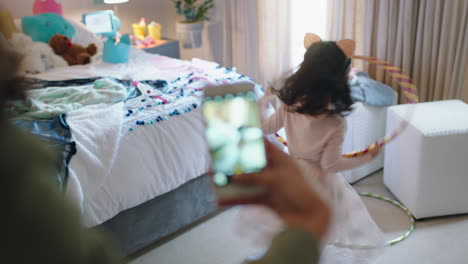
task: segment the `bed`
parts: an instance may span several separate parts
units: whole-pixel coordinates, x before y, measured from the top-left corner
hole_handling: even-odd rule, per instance
[[[37,135],[56,149],[59,154],[55,179],[67,198],[81,211],[83,226],[87,228],[103,228],[113,236],[123,252],[128,255],[217,211],[207,175],[210,159],[204,138],[204,128],[199,108],[204,87],[209,84],[221,84],[239,82],[253,82],[250,78],[215,63],[198,59],[184,61],[155,54],[150,54],[132,47],[130,51],[129,62],[124,64],[110,64],[102,62],[99,53],[89,65],[56,68],[39,74],[28,76],[34,90],[28,93],[38,101],[30,105],[23,117],[33,120],[18,119],[11,121],[16,125]],[[100,42],[79,23],[70,21],[77,29],[80,37],[72,41],[86,46],[88,41]],[[261,86],[256,85],[257,96],[262,96]],[[272,137],[272,141],[281,147],[281,143]],[[75,101],[75,93],[80,97],[80,102]],[[62,102],[65,97],[69,101]]]
[[[69,145],[59,149],[67,159],[60,168],[67,173],[58,177],[66,197],[71,200],[82,213],[82,223],[87,228],[104,228],[115,238],[124,253],[128,255],[216,211],[214,200],[206,174],[211,163],[204,139],[204,127],[199,109],[203,87],[209,84],[215,84],[252,81],[245,76],[211,62],[195,59],[189,62],[148,53],[132,47],[129,62],[125,64],[107,64],[98,59],[89,65],[57,68],[34,76],[35,89],[29,94],[40,93],[43,99],[45,94],[52,89],[64,91],[71,89],[84,91],[104,77],[126,88],[125,96],[111,102],[104,99],[49,119],[33,122],[44,124],[38,134],[51,138],[50,133],[57,133],[58,128],[69,132],[58,141]],[[36,126],[26,126],[17,120],[26,130]],[[256,86],[257,91],[261,94],[261,88]]]

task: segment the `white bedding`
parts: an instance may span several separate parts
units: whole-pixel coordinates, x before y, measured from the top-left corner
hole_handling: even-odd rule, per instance
[[[176,116],[154,125],[134,126],[135,119],[125,118],[121,121],[107,122],[105,128],[97,129],[102,121],[102,116],[106,117],[106,107],[101,107],[101,118],[93,118],[91,113],[86,121],[86,111],[96,114],[95,110],[84,108],[77,113],[69,113],[73,140],[77,142],[77,153],[72,159],[70,165],[70,176],[67,188],[67,194],[82,209],[84,226],[90,227],[100,224],[113,217],[122,211],[131,208],[172,190],[189,181],[207,172],[210,163],[210,159],[204,140],[204,128],[200,111],[196,110]],[[209,69],[215,69],[215,65],[204,61],[190,62],[182,61],[145,53],[132,48],[130,63],[113,65],[97,61],[90,65],[60,68],[35,76],[40,79],[55,80],[109,76],[121,79],[143,80],[164,79],[170,80],[189,72],[209,73]],[[148,115],[154,115],[159,109],[148,109]],[[197,100],[196,96],[188,96],[183,100]],[[124,114],[124,108],[119,114]],[[115,133],[121,131],[120,136]]]
[[[137,80],[154,79],[155,76],[166,74],[168,78],[179,75],[179,71],[187,70],[185,71],[197,70],[198,68],[189,62],[181,61],[157,55],[147,53],[139,49],[132,47],[130,51],[129,62],[124,64],[116,64],[104,63],[101,58],[97,55],[93,58],[93,63],[86,65],[78,65],[66,67],[56,68],[41,74],[31,75],[31,77],[47,80],[58,80],[82,78],[98,77],[100,76],[113,77],[119,79],[128,79]],[[159,62],[162,67],[155,67]],[[167,66],[168,62],[171,62],[171,66]],[[170,71],[172,67],[173,71]]]

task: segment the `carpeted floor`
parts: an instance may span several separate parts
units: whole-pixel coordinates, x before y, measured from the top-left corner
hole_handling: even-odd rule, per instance
[[[232,208],[209,219],[165,241],[156,244],[134,257],[130,264],[183,264],[187,263],[194,264],[240,264],[245,257],[261,252],[259,248],[255,248],[247,241],[237,235],[234,231],[237,208]],[[467,263],[468,235],[468,215],[437,218],[417,222],[415,232],[406,240],[394,246],[388,248],[375,264],[390,264],[421,263],[428,264]],[[371,214],[390,240],[406,232],[409,222],[407,216],[399,209],[382,201],[369,198],[363,198]],[[353,185],[357,190],[372,192],[394,198],[382,184],[382,172],[380,171]]]

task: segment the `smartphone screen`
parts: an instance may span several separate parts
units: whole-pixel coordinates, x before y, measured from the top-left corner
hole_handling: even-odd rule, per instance
[[[218,186],[226,186],[230,181],[229,176],[237,174],[248,173],[259,171],[265,167],[267,163],[259,113],[253,90],[252,91],[219,95],[204,98],[203,108],[203,112],[206,124],[206,137],[212,159],[212,169],[214,173],[214,183]]]

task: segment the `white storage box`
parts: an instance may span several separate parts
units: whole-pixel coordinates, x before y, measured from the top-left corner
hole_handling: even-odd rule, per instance
[[[343,152],[347,153],[352,151],[363,150],[369,145],[377,140],[381,140],[385,136],[386,124],[386,115],[388,107],[375,107],[358,102],[353,105],[353,112],[346,117],[347,123],[347,129],[343,146]],[[341,173],[349,183],[353,183],[361,179],[382,168],[384,164],[384,155],[382,154],[370,163],[361,166],[352,170],[345,171]]]
[[[385,148],[384,183],[393,193],[411,212],[417,219],[430,217],[455,214],[468,213],[468,105],[458,100],[451,100],[409,105],[400,105],[389,108],[387,118],[387,131],[393,131],[403,119],[409,122],[408,126],[399,137]]]

